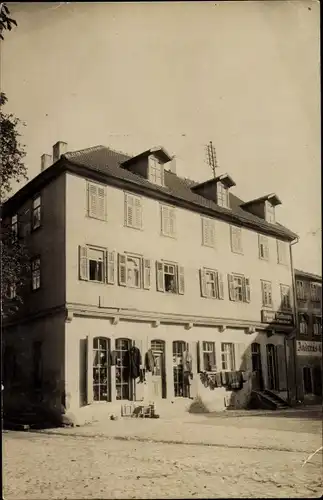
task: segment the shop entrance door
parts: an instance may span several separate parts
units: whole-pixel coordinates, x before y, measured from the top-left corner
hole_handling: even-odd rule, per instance
[[[158,399],[159,398],[166,398],[166,387],[165,364],[165,342],[161,340],[152,340],[151,343],[151,348],[153,353],[155,364],[152,373],[152,381],[153,397]]]
[[[252,367],[252,389],[256,391],[261,391],[264,389],[263,384],[262,363],[261,360],[261,355],[260,344],[258,343],[254,343],[251,345]]]
[[[277,353],[276,348],[277,347],[272,344],[268,344],[266,348],[267,352],[267,359],[268,381],[268,389],[271,390],[275,391],[279,391],[278,369],[277,358]]]
[[[173,341],[173,367],[174,389],[174,397],[190,397],[190,388],[189,384],[185,381],[184,377],[183,362],[183,354],[185,350],[189,350],[187,344],[183,341]]]

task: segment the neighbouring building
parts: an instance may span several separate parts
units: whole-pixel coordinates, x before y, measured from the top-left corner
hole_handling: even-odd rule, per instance
[[[313,402],[322,401],[322,279],[320,276],[303,271],[295,269],[296,290],[298,322],[297,335],[297,357],[298,379],[298,397],[307,403]]]
[[[17,393],[21,405],[22,395],[57,405],[63,403],[78,416],[104,413],[129,400],[153,400],[161,405],[172,402],[174,407],[191,403],[191,399],[200,396],[209,409],[246,406],[252,391],[270,390],[287,399],[295,383],[295,366],[291,338],[295,331],[292,253],[291,244],[297,240],[297,235],[276,221],[276,208],[281,202],[274,193],[245,203],[231,192],[236,183],[227,173],[201,183],[177,176],[174,159],[161,147],[153,148],[133,157],[99,146],[67,153],[67,144],[60,142],[53,147],[53,158],[43,154],[40,173],[15,194],[3,207],[3,218],[10,221],[29,247],[31,255],[30,287],[24,293],[25,299],[17,314],[8,318],[4,330],[5,404],[14,407]]]

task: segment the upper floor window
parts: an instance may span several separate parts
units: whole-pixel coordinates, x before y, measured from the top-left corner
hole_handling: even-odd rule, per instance
[[[291,290],[290,286],[281,284],[280,286],[281,294],[281,308],[286,310],[287,309],[291,309]]]
[[[221,354],[222,366],[222,370],[227,371],[234,371],[235,369],[235,357],[234,344],[232,343],[221,343]]]
[[[133,194],[125,193],[125,225],[137,229],[142,229],[142,198]]]
[[[128,287],[133,288],[140,288],[149,289],[151,285],[151,262],[149,259],[145,259],[141,256],[129,254],[124,253],[124,254],[119,253],[118,258],[118,269],[119,285]]]
[[[175,237],[176,235],[176,213],[175,208],[167,205],[161,205],[161,231],[163,235],[171,237]]]
[[[228,274],[229,295],[229,299],[232,301],[250,303],[250,280],[243,275],[235,274]]]
[[[11,299],[11,300],[16,298],[17,294],[17,288],[16,283],[12,283],[8,285],[7,292],[7,298]]]
[[[282,264],[287,265],[287,245],[285,241],[277,240],[277,260],[279,264]]]
[[[36,257],[31,260],[31,280],[32,290],[36,290],[40,288],[41,278],[41,267],[40,269],[41,264],[40,257]]]
[[[173,263],[161,262],[156,262],[157,286],[157,291],[179,294],[183,295],[185,286],[184,279],[184,268]]]
[[[301,300],[305,300],[306,298],[305,289],[305,285],[304,281],[298,280],[296,282],[296,293],[297,299]]]
[[[268,201],[266,203],[266,221],[270,223],[274,223],[275,221],[275,208],[273,204]]]
[[[16,213],[11,219],[11,230],[13,239],[17,239],[18,235],[18,216]]]
[[[102,220],[106,220],[106,186],[97,183],[87,182],[87,215],[90,217]]]
[[[79,277],[81,280],[92,281],[102,283],[114,284],[116,280],[116,252],[105,249],[88,246],[79,246]]]
[[[240,227],[234,226],[230,226],[231,245],[231,249],[233,251],[231,252],[243,254],[242,239],[242,230]]]
[[[273,304],[272,299],[272,286],[271,282],[261,280],[262,300],[262,305],[265,307],[272,307]]]
[[[215,247],[215,220],[203,217],[201,218],[202,224],[202,245],[210,247]]]
[[[163,186],[164,184],[164,169],[163,164],[160,163],[158,159],[154,157],[150,157],[149,162],[149,179],[152,183]]]
[[[259,257],[260,259],[265,260],[269,260],[269,244],[268,237],[265,236],[260,234],[258,236]]]
[[[41,199],[40,195],[33,199],[32,206],[32,229],[36,229],[36,228],[40,227],[41,223]]]
[[[319,316],[313,316],[313,331],[314,335],[320,335],[322,332],[322,318]]]
[[[217,204],[220,206],[227,208],[229,208],[229,191],[228,189],[223,183],[219,182],[217,184]]]
[[[308,315],[302,314],[300,312],[299,317],[299,323],[300,333],[303,335],[307,335],[308,331]]]
[[[224,299],[224,290],[223,275],[217,271],[203,268],[200,271],[201,289],[201,293],[202,297]]]
[[[321,300],[321,285],[317,283],[311,283],[310,285],[311,301],[318,302]]]

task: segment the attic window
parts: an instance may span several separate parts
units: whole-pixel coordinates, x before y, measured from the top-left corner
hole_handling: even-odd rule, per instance
[[[217,185],[217,204],[225,208],[229,208],[229,191],[227,187],[221,182],[218,182]]]
[[[266,203],[266,221],[270,223],[274,223],[275,221],[275,208],[273,204],[268,201]]]
[[[164,168],[157,158],[153,157],[150,157],[149,164],[149,181],[153,183],[162,186],[164,185]]]

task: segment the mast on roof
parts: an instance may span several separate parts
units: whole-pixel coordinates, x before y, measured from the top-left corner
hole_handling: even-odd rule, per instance
[[[216,170],[218,166],[215,147],[214,148],[213,144],[211,140],[205,147],[206,155],[206,160],[207,164],[211,167],[213,174],[214,179],[216,176]]]

